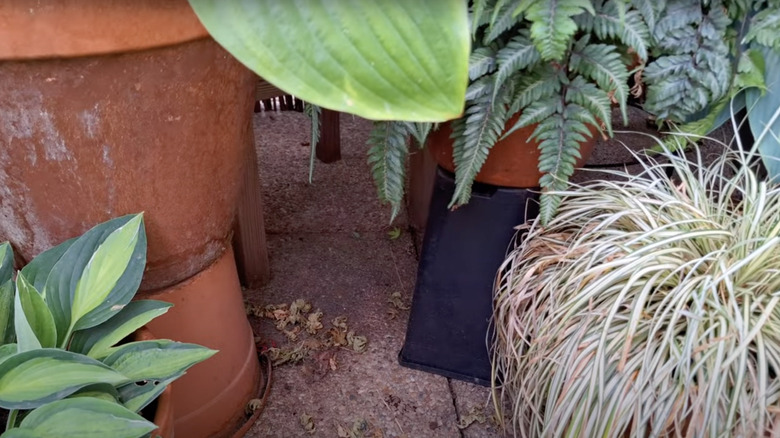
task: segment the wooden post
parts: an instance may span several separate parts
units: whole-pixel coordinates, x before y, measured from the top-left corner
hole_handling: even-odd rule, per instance
[[[234,228],[233,243],[235,256],[240,279],[244,286],[250,288],[258,288],[270,279],[270,269],[264,224],[261,187],[259,179],[257,157],[253,132],[248,133],[247,162],[244,179],[244,185],[240,199]]]
[[[339,112],[334,111],[323,108],[321,112],[321,126],[320,139],[316,146],[316,158],[325,163],[331,163],[341,159],[340,150],[340,135]]]
[[[426,225],[436,172],[437,164],[428,150],[421,150],[415,145],[411,145],[416,150],[410,154],[409,163],[409,188],[407,198],[410,225],[419,231],[423,231]]]

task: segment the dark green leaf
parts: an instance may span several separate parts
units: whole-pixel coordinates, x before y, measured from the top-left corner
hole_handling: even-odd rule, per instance
[[[12,249],[9,242],[2,242],[0,245],[0,284],[3,284],[11,280],[14,270],[14,258],[13,254]]]
[[[56,263],[73,243],[75,242],[76,238],[72,238],[62,243],[43,252],[37,256],[29,263],[23,267],[21,271],[32,285],[43,294],[47,279],[51,270]]]
[[[8,279],[5,283],[0,284],[0,344],[6,344],[15,341],[14,318],[13,311],[14,307],[15,287],[13,280]]]

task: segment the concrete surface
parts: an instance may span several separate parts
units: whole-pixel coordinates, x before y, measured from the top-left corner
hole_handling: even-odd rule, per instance
[[[310,123],[304,114],[292,112],[255,114],[255,130],[258,147],[272,279],[262,290],[246,290],[247,302],[261,306],[284,303],[303,298],[322,313],[323,330],[327,330],[335,317],[346,316],[350,328],[369,339],[365,352],[357,353],[344,348],[330,348],[296,365],[283,365],[275,368],[272,391],[265,410],[246,437],[393,437],[470,438],[503,436],[492,417],[494,412],[489,389],[400,367],[396,357],[404,340],[408,311],[391,305],[392,293],[399,293],[402,308],[412,300],[420,238],[408,230],[405,213],[392,224],[403,232],[393,240],[389,235],[389,208],[378,203],[366,160],[366,141],[372,122],[345,115],[341,116],[342,161],[331,164],[316,163],[313,185],[308,183]],[[651,138],[635,134],[619,134],[615,140],[600,141],[589,163],[618,163],[632,160],[624,144],[634,151],[652,144]],[[257,333],[267,345],[292,345],[268,318],[249,317]],[[631,124],[627,129],[647,131],[645,115],[631,108]],[[575,181],[604,177],[603,173],[590,171],[577,173]],[[311,417],[310,434],[300,419],[304,414]],[[462,430],[456,425],[469,419],[479,420]],[[357,420],[359,426],[353,435],[349,435]]]

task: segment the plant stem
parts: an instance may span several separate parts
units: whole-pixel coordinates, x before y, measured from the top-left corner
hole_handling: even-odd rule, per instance
[[[59,347],[60,349],[67,350],[73,331],[73,324],[70,324],[68,328],[65,336],[63,339],[62,343]]]
[[[16,419],[17,419],[18,411],[17,409],[10,409],[9,413],[6,426],[6,430],[9,430],[15,427]]]

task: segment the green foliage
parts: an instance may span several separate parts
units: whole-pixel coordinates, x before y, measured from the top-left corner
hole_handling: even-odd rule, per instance
[[[530,30],[533,41],[540,53],[543,60],[562,62],[578,27],[572,17],[581,14],[584,10],[591,14],[595,13],[590,0],[539,0],[530,5],[525,13],[527,18],[531,23]]]
[[[408,153],[408,142],[409,126],[404,123],[382,122],[375,122],[374,127],[368,140],[370,147],[368,154],[368,161],[372,169],[372,173],[378,192],[379,197],[382,202],[389,202],[392,208],[391,221],[396,217],[400,210],[404,192],[405,172],[405,160]]]
[[[459,0],[371,2],[312,0],[242,0],[238,1],[190,0],[190,5],[213,38],[239,60],[275,86],[312,104],[339,111],[352,113],[374,120],[444,121],[458,116],[463,110],[463,97],[467,82],[467,66],[469,51],[468,19],[466,2]]]
[[[100,224],[80,236],[42,253],[16,274],[16,281],[7,280],[0,289],[0,326],[10,317],[13,321],[0,346],[0,407],[12,410],[4,437],[46,437],[119,436],[131,438],[143,436],[156,427],[137,415],[138,411],[157,397],[168,384],[193,365],[216,353],[200,346],[163,340],[120,343],[128,336],[167,310],[170,304],[153,301],[130,301],[136,293],[145,264],[146,239],[141,215],[129,215]],[[3,263],[11,252],[7,244],[0,244],[0,274],[10,279]],[[152,382],[146,390],[132,390],[141,382]],[[24,419],[18,422],[20,410],[29,412],[22,412]]]

